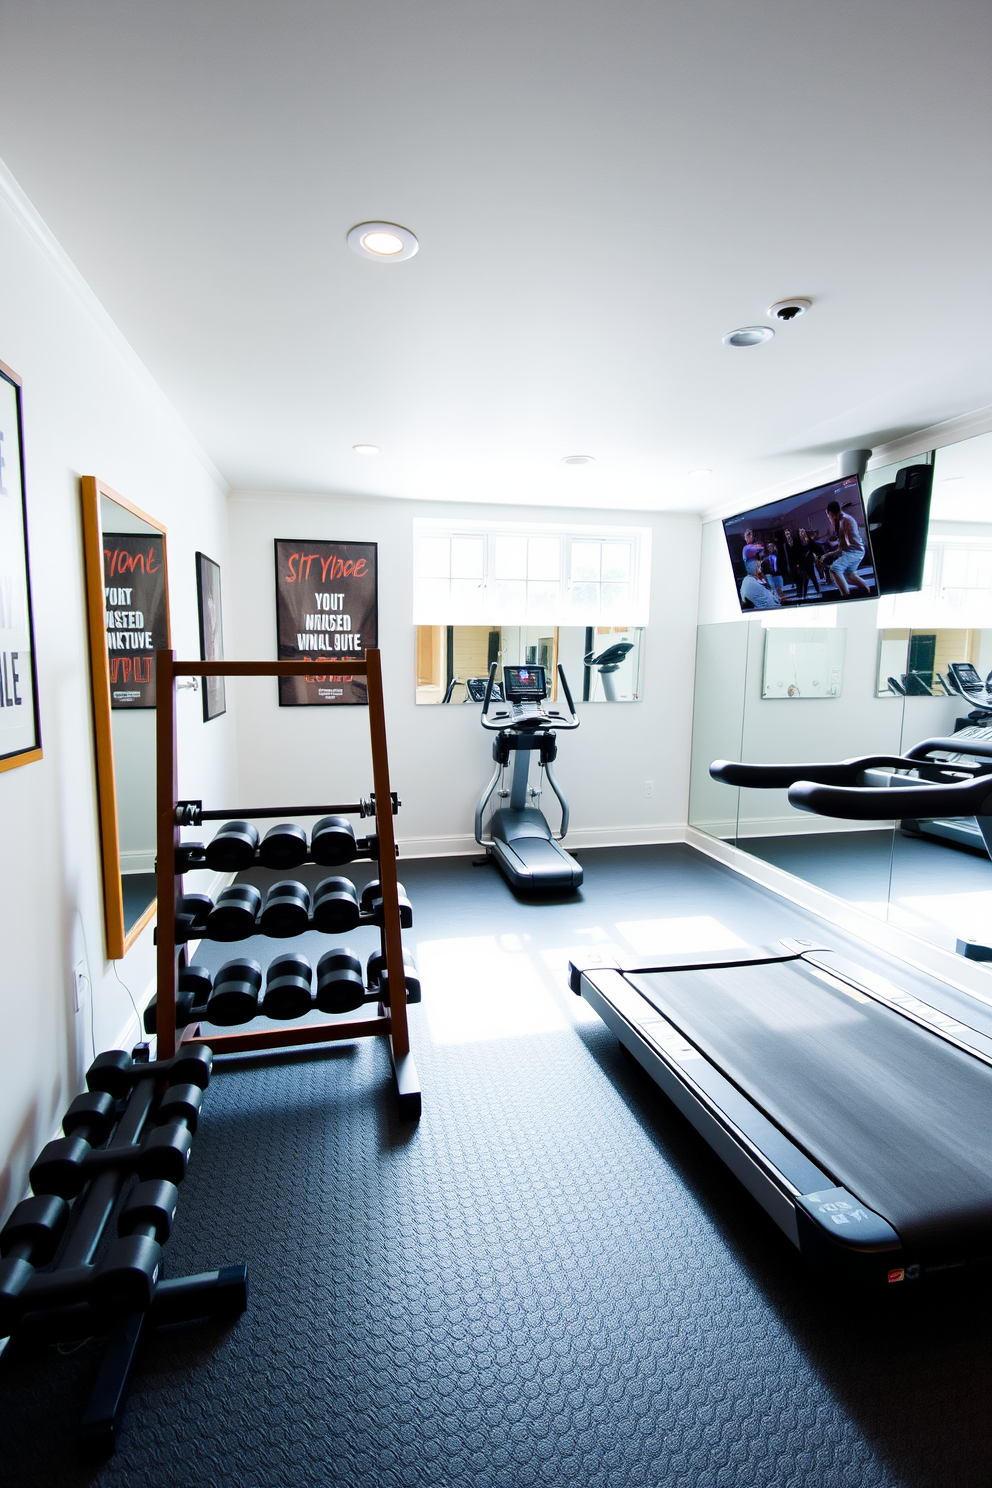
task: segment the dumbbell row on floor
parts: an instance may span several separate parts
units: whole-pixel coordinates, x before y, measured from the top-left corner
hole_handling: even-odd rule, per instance
[[[360,959],[346,947],[327,951],[317,964],[315,987],[313,967],[307,957],[297,952],[276,957],[267,968],[264,994],[261,964],[250,958],[236,958],[224,964],[213,977],[205,968],[193,965],[179,972],[176,1005],[177,1028],[199,1019],[224,1027],[247,1022],[260,1015],[281,1021],[293,1020],[316,1010],[332,1015],[356,1010],[362,1003],[388,997],[388,980],[381,951],[369,956],[364,981]],[[421,985],[413,955],[404,948],[404,971],[407,1003],[421,1001]],[[156,1031],[155,1002],[145,1010],[145,1029],[150,1035]]]
[[[282,823],[272,827],[261,840],[255,826],[247,821],[229,821],[222,826],[210,843],[184,842],[176,850],[176,872],[180,873],[199,868],[207,868],[217,872],[239,872],[256,865],[276,869],[294,868],[309,860],[323,866],[339,866],[372,853],[375,847],[375,838],[357,838],[353,827],[345,816],[334,815],[322,818],[314,827],[308,844],[306,831],[295,823]]]
[[[320,881],[312,895],[305,885],[295,880],[279,880],[263,894],[252,884],[234,884],[220,893],[215,904],[208,895],[192,894],[182,896],[177,905],[177,944],[191,938],[202,938],[232,943],[260,933],[271,938],[290,938],[312,930],[330,934],[344,934],[363,924],[382,926],[383,903],[378,879],[364,886],[360,899],[354,884],[348,878],[333,876]],[[413,909],[402,885],[397,885],[401,928],[410,928],[413,923]]]
[[[8,1336],[25,1313],[84,1302],[112,1313],[142,1311],[150,1305],[160,1271],[162,1246],[169,1236],[188,1157],[212,1063],[211,1051],[197,1046],[166,1062],[135,1064],[124,1051],[110,1051],[97,1057],[87,1075],[88,1091],[73,1100],[62,1121],[64,1136],[46,1145],[29,1172],[34,1195],[17,1205],[0,1233],[0,1336]],[[140,1176],[118,1218],[118,1235],[96,1266],[92,1261],[117,1198],[132,1172]],[[70,1223],[73,1231],[55,1270],[42,1273],[52,1260]],[[89,1183],[87,1193],[74,1207],[67,1203]]]

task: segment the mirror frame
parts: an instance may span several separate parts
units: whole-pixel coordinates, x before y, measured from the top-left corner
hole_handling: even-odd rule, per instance
[[[154,899],[130,930],[125,930],[113,743],[110,677],[106,635],[105,595],[101,498],[105,497],[162,533],[165,577],[167,646],[171,647],[171,608],[168,602],[168,547],[164,525],[94,476],[84,476],[81,480],[82,518],[86,598],[98,803],[99,809],[106,949],[108,960],[121,960],[156,913],[158,899]]]

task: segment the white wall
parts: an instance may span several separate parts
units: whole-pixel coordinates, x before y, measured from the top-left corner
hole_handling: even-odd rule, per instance
[[[230,501],[232,554],[227,655],[245,660],[276,657],[273,539],[373,540],[379,543],[379,618],[393,783],[404,804],[396,827],[407,856],[471,851],[475,803],[492,770],[490,741],[479,725],[478,707],[415,705],[415,631],[412,622],[412,523],[419,516],[458,517],[452,505],[362,498],[235,494]],[[568,841],[574,846],[664,840],[681,834],[686,811],[700,523],[696,516],[628,514],[611,510],[602,521],[652,526],[653,569],[651,615],[645,638],[644,702],[612,706],[580,704],[581,729],[560,736],[556,771],[573,811]],[[278,708],[274,681],[238,681],[240,787],[245,798],[320,803],[367,793],[371,783],[365,710],[347,708]],[[590,523],[595,513],[531,508],[516,514],[524,520]],[[508,520],[513,508],[464,507],[471,520]],[[652,797],[644,795],[647,780],[655,783]],[[557,824],[556,805],[547,814]]]
[[[199,546],[227,567],[226,506],[222,484],[150,379],[133,357],[0,165],[0,355],[24,380],[25,467],[44,759],[0,775],[3,851],[0,857],[0,929],[5,955],[0,991],[0,1152],[0,1214],[21,1196],[29,1165],[78,1089],[92,1053],[135,1033],[126,985],[141,1005],[154,976],[150,928],[115,970],[105,959],[97,812],[84,600],[79,479],[93,473],[167,525],[174,644],[186,655],[198,653],[193,551]],[[180,700],[181,782],[206,792],[229,789],[233,762],[233,717],[203,726],[198,695],[183,693]],[[83,960],[91,990],[80,1013],[75,1010],[73,966]]]

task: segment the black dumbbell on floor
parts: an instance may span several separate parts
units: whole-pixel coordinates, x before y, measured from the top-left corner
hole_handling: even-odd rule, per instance
[[[265,994],[260,1011],[267,1017],[283,1021],[300,1017],[313,1009],[312,983],[313,971],[308,958],[300,953],[289,953],[275,957],[267,969]]]
[[[317,982],[315,1000],[317,1008],[326,1013],[335,1014],[351,1011],[361,1006],[366,999],[360,959],[347,948],[338,948],[327,952],[320,959],[317,966]]]
[[[180,1048],[172,1059],[150,1063],[136,1063],[128,1053],[122,1050],[111,1050],[100,1054],[95,1058],[86,1074],[87,1090],[107,1093],[117,1100],[125,1097],[135,1084],[149,1079],[176,1084],[192,1083],[204,1091],[209,1083],[213,1060],[213,1056],[209,1047],[198,1044]]]
[[[231,1026],[249,1021],[259,1014],[259,994],[262,983],[262,970],[260,964],[252,958],[242,957],[226,962],[215,975],[213,988],[204,1013],[206,1020],[220,1026]]]
[[[14,1208],[0,1234],[0,1337],[8,1336],[13,1319],[20,1314],[20,1297],[37,1268],[47,1265],[54,1256],[72,1211],[65,1199],[54,1194],[44,1194],[24,1199]]]

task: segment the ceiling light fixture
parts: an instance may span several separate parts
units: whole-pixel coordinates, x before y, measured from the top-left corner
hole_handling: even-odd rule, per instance
[[[352,446],[353,451],[358,454],[366,456],[372,456],[380,453],[380,447],[373,444],[364,444],[360,443]]]
[[[769,318],[785,323],[789,323],[802,315],[812,307],[812,301],[804,297],[794,297],[773,303],[767,310]]]
[[[713,473],[712,469],[708,468],[699,468],[688,471],[688,475],[690,479],[700,480],[709,478]]]
[[[771,340],[775,333],[771,327],[759,326],[750,326],[737,329],[723,336],[723,345],[734,348],[747,348],[763,344]]]
[[[364,222],[353,227],[347,235],[347,243],[359,256],[380,262],[401,262],[413,257],[419,251],[419,242],[415,235],[407,228],[387,222]]]
[[[561,463],[570,466],[587,466],[595,463],[595,457],[587,454],[574,454],[563,457]]]

